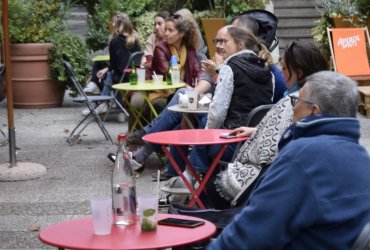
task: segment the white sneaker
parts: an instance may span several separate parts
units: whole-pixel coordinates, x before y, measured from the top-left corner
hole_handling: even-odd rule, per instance
[[[83,90],[87,95],[99,95],[101,92],[99,88],[96,83],[92,82],[91,82],[87,83],[87,84]]]
[[[83,116],[87,116],[90,112],[91,111],[87,108],[83,110],[82,109],[82,114]],[[95,109],[96,107],[96,103],[92,103],[93,108]]]
[[[108,104],[105,102],[104,102],[100,104],[99,105],[95,110],[97,114],[102,114],[107,112],[108,110]]]
[[[123,113],[119,113],[117,116],[117,120],[119,123],[123,123],[126,122],[127,118],[125,114]]]
[[[165,186],[161,187],[161,190],[167,193],[173,194],[181,195],[179,196],[186,194],[190,194],[190,192],[189,190],[183,181],[179,176],[175,177],[172,177]],[[180,198],[178,197],[177,197],[175,198]]]

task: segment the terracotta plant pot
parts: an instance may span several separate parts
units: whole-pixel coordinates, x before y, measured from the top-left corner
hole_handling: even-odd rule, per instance
[[[64,88],[62,85],[52,78],[50,71],[49,60],[49,48],[53,45],[49,43],[30,43],[26,44],[11,44],[11,55],[12,77],[14,97],[14,108],[45,108],[58,107],[62,105],[64,94]]]
[[[219,29],[226,25],[226,19],[224,18],[201,18],[201,20],[205,35],[208,48],[209,57],[212,58],[216,51],[214,43],[213,45],[213,40],[216,36]]]

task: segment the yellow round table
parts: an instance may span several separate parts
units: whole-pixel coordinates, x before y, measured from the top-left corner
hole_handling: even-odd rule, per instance
[[[144,100],[148,105],[150,109],[151,114],[155,117],[159,116],[158,115],[156,111],[148,97],[150,92],[153,91],[159,90],[174,89],[181,88],[185,86],[185,83],[181,83],[169,85],[168,86],[166,82],[159,83],[155,83],[152,81],[145,81],[147,82],[134,85],[129,84],[131,83],[121,83],[113,85],[112,88],[122,91],[140,91],[144,92]],[[143,113],[144,109],[142,107],[139,111],[133,106],[131,105],[129,101],[125,98],[125,103],[128,105],[129,109],[134,116],[135,117],[135,121],[131,129],[130,128],[130,132],[134,131],[138,124],[142,129],[144,127],[140,121],[140,118],[143,117]]]

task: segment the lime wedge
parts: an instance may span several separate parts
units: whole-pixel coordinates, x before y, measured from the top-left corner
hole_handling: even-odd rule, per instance
[[[154,209],[147,209],[143,211],[144,218],[145,217],[149,217],[153,215],[154,215],[155,211]]]

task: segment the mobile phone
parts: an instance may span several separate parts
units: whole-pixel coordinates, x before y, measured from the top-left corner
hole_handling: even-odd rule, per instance
[[[220,133],[220,138],[229,139],[238,137],[235,135],[226,133],[222,133],[221,135]]]
[[[159,220],[158,223],[160,225],[176,226],[180,227],[184,227],[193,228],[205,224],[205,222],[203,221],[192,220],[173,218],[164,218],[166,219]]]

